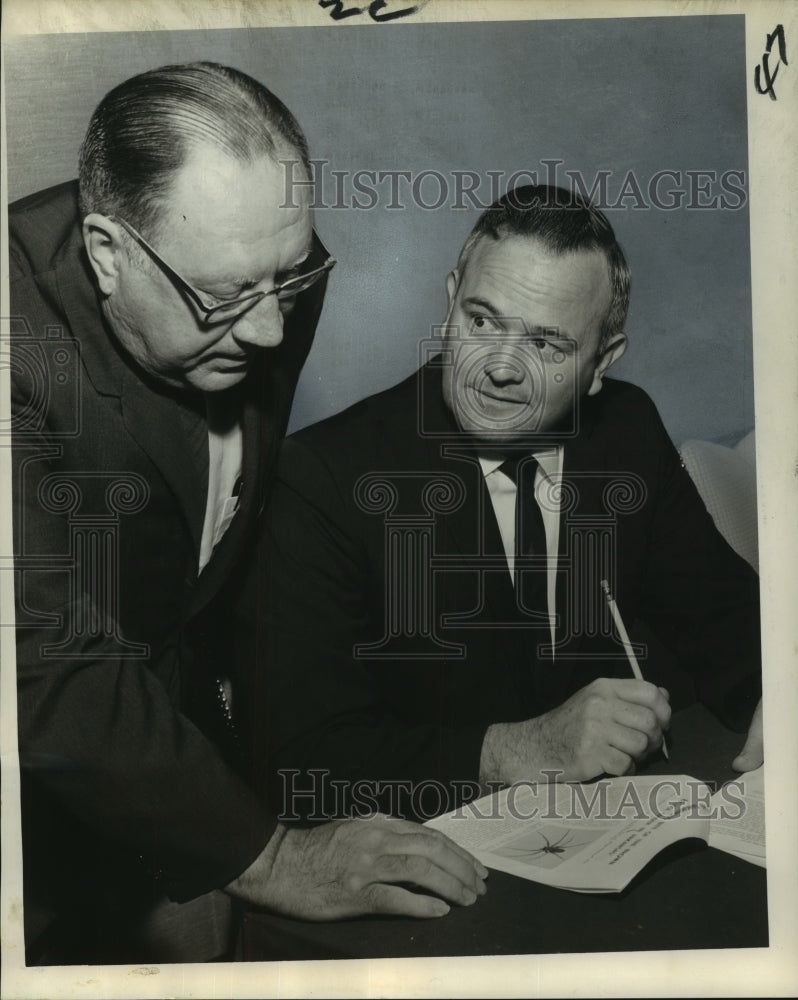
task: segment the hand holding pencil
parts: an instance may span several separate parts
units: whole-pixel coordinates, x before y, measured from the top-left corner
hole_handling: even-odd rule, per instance
[[[661,745],[662,735],[671,720],[667,692],[652,683],[634,678],[603,678],[594,680],[578,690],[563,703],[542,715],[519,722],[492,724],[484,737],[480,763],[480,782],[498,781],[509,784],[519,781],[588,781],[603,775],[618,776],[632,773],[638,764]]]
[[[634,676],[639,680],[644,679],[622,618],[610,590],[608,580],[601,580],[601,586],[605,594],[610,611]],[[668,748],[663,734],[661,747],[664,757],[669,760]]]
[[[489,726],[484,738],[480,760],[479,780],[484,783],[499,781],[508,784],[520,781],[589,781],[602,775],[623,775],[633,772],[637,764],[660,746],[667,758],[664,736],[671,716],[668,692],[643,678],[627,633],[606,581],[601,582],[634,676],[629,678],[600,677],[578,690],[560,705],[536,717],[517,722],[500,722]]]

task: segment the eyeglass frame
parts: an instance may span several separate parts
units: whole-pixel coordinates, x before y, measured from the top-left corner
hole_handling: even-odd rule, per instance
[[[201,293],[164,260],[142,235],[129,223],[118,215],[108,215],[109,219],[119,224],[151,257],[166,275],[190,306],[197,322],[208,326],[237,319],[242,316],[268,295],[276,295],[278,301],[285,301],[308,289],[335,266],[337,259],[331,256],[315,229],[311,232],[314,243],[311,253],[317,248],[327,257],[321,266],[303,274],[296,275],[266,291],[260,290],[234,300],[223,301],[213,306],[207,306],[202,297],[205,293]],[[302,286],[295,288],[296,283]]]

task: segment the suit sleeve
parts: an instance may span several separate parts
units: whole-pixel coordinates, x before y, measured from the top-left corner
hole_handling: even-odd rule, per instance
[[[427,682],[430,706],[439,703],[434,670],[459,669],[425,662],[379,661],[358,653],[356,647],[373,640],[384,619],[374,605],[384,600],[380,568],[361,515],[355,510],[346,474],[333,475],[321,454],[292,438],[284,446],[277,482],[267,514],[256,573],[260,644],[256,681],[249,699],[253,714],[252,732],[262,781],[271,788],[278,814],[285,818],[320,821],[375,809],[410,818],[429,818],[463,800],[475,797],[484,724],[458,723],[456,717],[430,722],[430,712],[401,710],[395,694],[404,681],[418,691]]]
[[[141,856],[143,870],[155,875],[172,898],[183,900],[225,885],[245,869],[266,843],[276,822],[249,787],[224,761],[211,741],[177,707],[183,670],[189,670],[193,654],[178,626],[160,649],[123,645],[117,621],[108,618],[108,588],[119,588],[121,580],[103,563],[100,552],[77,554],[74,545],[106,536],[89,532],[77,539],[71,532],[68,514],[71,481],[85,489],[85,477],[71,476],[58,459],[58,445],[46,433],[27,436],[15,446],[14,505],[15,522],[18,724],[22,776],[33,779],[87,834]],[[83,581],[69,567],[79,557],[91,578]],[[142,538],[142,560],[152,560],[151,546]],[[57,471],[59,484],[49,491],[46,480]],[[31,396],[24,392],[15,409],[18,414]],[[158,572],[158,565],[151,561],[144,573]],[[135,586],[128,574],[126,586]]]
[[[675,654],[680,664],[692,675],[698,696],[728,727],[742,732],[747,726],[761,693],[759,582],[756,572],[730,547],[716,527],[650,400],[648,406],[644,446],[649,453],[659,456],[648,541],[641,579],[639,614]]]

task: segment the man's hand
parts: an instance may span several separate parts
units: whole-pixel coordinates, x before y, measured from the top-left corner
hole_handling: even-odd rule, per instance
[[[732,761],[732,768],[740,773],[754,770],[760,767],[764,762],[762,703],[760,699],[752,718],[745,743],[741,753]]]
[[[559,781],[587,781],[602,774],[619,775],[627,773],[640,761],[661,745],[664,731],[669,727],[670,715],[667,691],[648,682],[635,679],[602,679],[592,682],[555,709],[541,716],[521,722],[496,724],[488,728],[483,744],[479,780],[509,783],[521,780],[545,780],[544,771],[559,771]]]
[[[339,821],[310,829],[279,827],[261,854],[245,872],[225,888],[231,895],[287,916],[317,921],[367,914],[393,914],[420,917],[442,917],[450,908],[445,901],[468,906],[484,893],[487,870],[467,852],[439,833],[414,823],[378,815],[370,818]],[[414,892],[404,886],[412,886],[425,892]]]

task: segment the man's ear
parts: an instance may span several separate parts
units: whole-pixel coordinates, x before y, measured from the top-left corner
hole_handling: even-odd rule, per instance
[[[82,230],[83,238],[89,260],[96,277],[101,293],[106,296],[112,295],[116,290],[119,277],[121,255],[126,252],[119,238],[118,230],[103,214],[91,213],[84,218]]]
[[[451,312],[455,294],[458,286],[460,274],[457,268],[456,268],[450,272],[446,279],[446,289],[448,300],[448,311]]]
[[[603,376],[612,364],[622,356],[626,349],[627,339],[625,333],[621,332],[613,336],[602,352],[598,360],[587,395],[595,395],[601,390]]]

